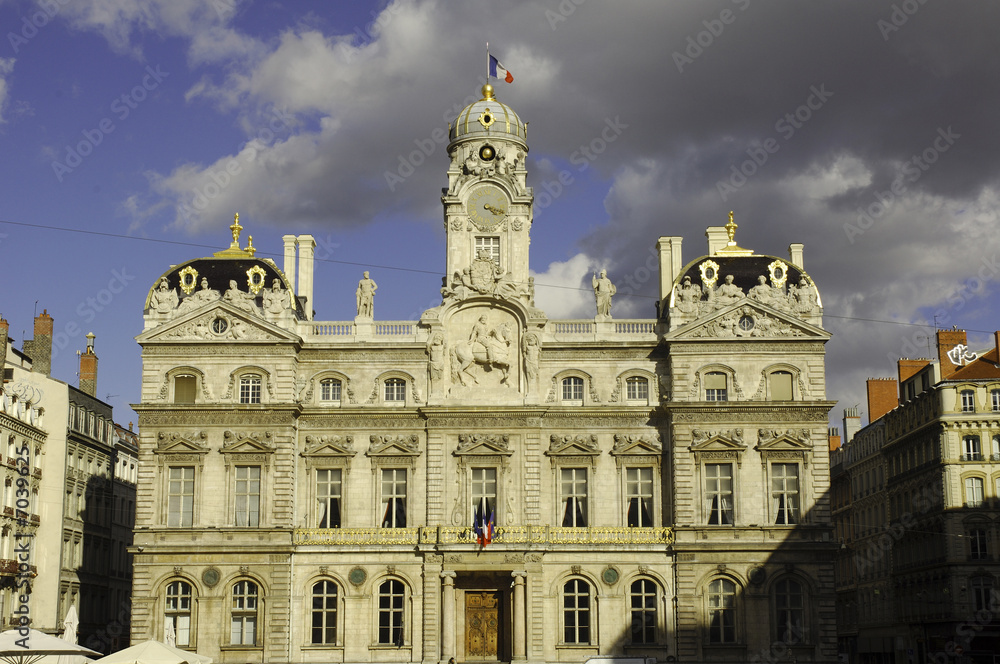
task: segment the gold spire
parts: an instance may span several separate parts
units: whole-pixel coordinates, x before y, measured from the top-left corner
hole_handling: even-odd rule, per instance
[[[735,233],[738,227],[734,220],[734,212],[730,210],[728,222],[725,227],[728,237],[728,241],[727,246],[718,250],[717,254],[723,255],[740,256],[748,256],[753,254],[753,250],[745,249],[738,246],[734,239]]]
[[[244,227],[240,225],[239,218],[239,213],[234,214],[234,220],[233,224],[229,226],[232,234],[232,240],[230,246],[225,250],[212,254],[216,257],[236,257],[241,258],[254,256],[255,250],[252,245],[252,235],[250,238],[250,244],[246,250],[240,248],[240,234]]]
[[[243,250],[246,252],[252,257],[255,255],[256,250],[253,245],[253,238],[251,234],[248,238],[248,246]]]

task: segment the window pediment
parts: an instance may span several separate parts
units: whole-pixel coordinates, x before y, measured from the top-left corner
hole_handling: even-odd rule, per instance
[[[187,435],[181,434],[160,432],[158,437],[159,439],[154,453],[163,455],[167,454],[171,455],[176,454],[194,454],[203,455],[210,451],[207,445],[203,442],[208,436],[203,432],[198,432]]]
[[[742,461],[742,455],[748,447],[743,443],[743,429],[735,429],[720,431],[712,431],[695,429],[692,431],[693,441],[690,450],[699,461],[723,459],[736,461],[739,466]]]
[[[509,436],[505,434],[459,434],[459,446],[453,453],[454,455],[471,457],[480,456],[509,456],[513,454],[510,444]]]
[[[587,435],[575,435],[577,436],[553,434],[550,437],[550,445],[545,454],[551,457],[578,456],[595,456],[601,454],[597,442],[597,436],[593,434]]]
[[[809,429],[796,429],[785,431],[762,429],[758,431],[758,443],[755,448],[761,455],[763,462],[776,459],[794,459],[801,460],[805,465],[808,461],[808,455],[812,452],[811,439]]]
[[[610,454],[615,456],[658,455],[662,453],[662,447],[661,436],[658,434],[616,434],[614,437],[615,444]]]
[[[357,453],[353,448],[353,436],[347,436],[334,435],[326,436],[318,436],[306,435],[306,448],[300,455],[304,457],[352,457]]]
[[[270,454],[274,452],[274,447],[263,441],[271,439],[272,434],[269,432],[260,433],[256,432],[249,433],[243,432],[224,431],[224,438],[225,441],[223,446],[219,451],[223,454]]]
[[[420,455],[419,442],[419,436],[415,434],[394,436],[380,435],[371,435],[369,448],[365,455],[371,457],[415,457]]]

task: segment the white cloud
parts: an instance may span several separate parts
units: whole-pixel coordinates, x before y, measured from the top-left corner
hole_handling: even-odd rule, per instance
[[[9,87],[6,78],[13,70],[15,58],[0,58],[0,123],[6,122],[4,114],[7,104],[9,92]]]
[[[580,253],[565,261],[550,263],[547,270],[541,273],[531,272],[535,279],[535,305],[544,311],[549,318],[558,319],[574,319],[593,318],[596,312],[596,306],[593,291],[585,285],[586,278],[599,269],[596,261],[585,254]]]

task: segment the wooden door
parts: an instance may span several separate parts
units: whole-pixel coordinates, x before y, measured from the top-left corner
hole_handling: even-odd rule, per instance
[[[465,655],[467,660],[491,660],[496,661],[498,657],[499,603],[499,593],[488,591],[484,592],[468,591],[465,594]]]

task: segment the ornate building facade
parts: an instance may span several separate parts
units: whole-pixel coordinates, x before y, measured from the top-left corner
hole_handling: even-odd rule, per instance
[[[597,315],[588,320],[551,320],[536,306],[528,256],[534,197],[527,183],[525,123],[487,87],[450,125],[449,164],[443,201],[447,248],[441,303],[414,321],[378,321],[372,317],[377,286],[367,273],[357,287],[358,318],[340,322],[313,321],[313,238],[285,236],[283,269],[241,246],[238,217],[229,249],[172,267],[153,282],[144,311],[142,396],[139,404],[140,468],[132,615],[133,640],[167,637],[222,662],[315,662],[582,661],[599,656],[730,662],[791,651],[800,662],[836,659],[828,464],[822,309],[817,289],[803,269],[802,245],[791,245],[788,259],[758,255],[735,244],[735,224],[709,229],[709,254],[684,265],[679,237],[659,238],[660,316],[635,321],[612,318],[614,287],[607,275],[593,276]]]

